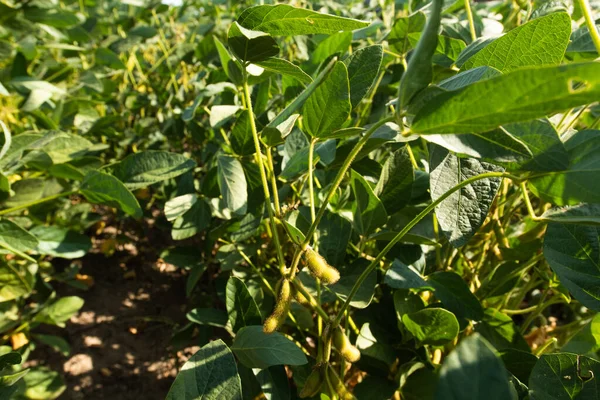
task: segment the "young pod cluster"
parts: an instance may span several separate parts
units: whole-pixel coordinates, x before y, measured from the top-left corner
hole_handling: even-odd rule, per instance
[[[272,333],[278,329],[284,323],[288,313],[291,300],[292,291],[290,281],[284,278],[279,282],[277,292],[278,294],[273,312],[265,321],[263,325],[263,331],[266,333]]]
[[[335,330],[332,337],[333,345],[339,352],[343,356],[345,360],[351,363],[357,362],[360,358],[360,352],[355,346],[350,343],[350,341],[343,331],[338,326]]]
[[[328,264],[322,256],[312,249],[310,248],[305,251],[305,257],[308,267],[310,271],[314,276],[318,278],[325,284],[331,284],[335,283],[340,279],[340,275],[338,270]]]
[[[302,389],[299,393],[299,397],[302,398],[313,397],[319,394],[323,385],[325,381],[325,374],[326,372],[324,368],[320,367],[313,370],[306,380]]]

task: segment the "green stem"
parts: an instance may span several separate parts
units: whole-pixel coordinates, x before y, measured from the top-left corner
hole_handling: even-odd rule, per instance
[[[600,34],[597,29],[592,15],[592,11],[588,0],[577,0],[583,14],[591,37],[595,47],[598,53],[600,54]]]
[[[464,0],[465,12],[466,10],[467,18],[468,20],[470,33],[472,41],[475,41],[477,37],[475,27],[473,15],[470,3],[470,0]]]
[[[270,195],[261,148],[255,121],[249,89],[246,77],[245,75],[243,85],[243,89],[250,121],[251,130],[254,142],[256,154],[256,158],[259,168],[264,194],[272,231],[274,242],[278,256],[280,270],[283,274],[285,271],[285,260],[280,242],[273,211],[271,204],[271,200]]]
[[[531,218],[535,221],[542,221],[543,219],[537,216],[530,200],[525,182],[520,182],[520,186],[525,203],[529,214]]]
[[[293,278],[292,283],[296,288],[309,302],[311,306],[316,311],[319,316],[326,320],[330,319],[329,318],[328,314],[324,311],[311,294],[307,292],[304,286],[301,282],[297,281],[299,278]]]
[[[4,215],[9,214],[13,212],[28,208],[45,202],[57,199],[63,197],[71,195],[76,193],[78,191],[71,191],[67,192],[64,192],[33,201],[21,204],[17,206],[8,209],[0,210],[0,215]]]
[[[278,192],[273,160],[272,154],[272,150],[269,146],[266,150],[268,164],[269,164],[271,187],[273,192],[273,198],[275,210],[277,216],[281,216],[282,212],[281,210]]]
[[[370,264],[367,268],[365,268],[354,284],[345,302],[340,309],[332,323],[332,329],[337,327],[350,303],[362,284],[370,274],[380,263],[385,256],[404,236],[439,204],[455,192],[468,185],[479,180],[490,178],[508,178],[520,182],[520,178],[510,174],[499,172],[488,172],[467,179],[461,182],[435,200],[424,209],[399,232],[386,246]]]
[[[372,134],[380,127],[386,123],[394,121],[396,117],[387,117],[373,124],[348,155],[338,173],[330,189],[306,235],[304,242],[301,244],[300,248],[296,250],[291,266],[291,274],[294,275],[302,254],[308,246],[315,232],[317,227],[325,212],[329,203],[335,194],[345,175],[355,158],[362,149]]]
[[[316,219],[315,201],[314,192],[314,179],[313,175],[314,155],[314,151],[315,145],[318,139],[314,137],[310,142],[309,146],[308,163],[308,175],[309,193],[310,203],[311,221],[311,225]],[[316,242],[316,232],[313,238],[313,242],[317,243]]]
[[[316,216],[315,204],[314,187],[314,149],[317,142],[319,138],[312,138],[309,145],[308,164],[308,176],[309,192],[310,204],[311,220],[311,224],[315,222]],[[316,300],[317,304],[321,305],[321,286],[319,278],[315,278],[316,282],[316,287],[317,293]],[[319,314],[317,320],[317,325],[318,333],[321,334],[323,325],[323,320]],[[315,247],[317,250],[316,242],[317,244],[317,235],[315,231],[313,241],[315,243]]]

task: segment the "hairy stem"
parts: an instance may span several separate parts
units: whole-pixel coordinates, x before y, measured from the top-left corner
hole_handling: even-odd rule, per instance
[[[251,129],[256,153],[256,158],[259,168],[265,199],[266,206],[268,211],[275,246],[277,252],[280,270],[283,273],[285,273],[285,260],[281,246],[272,207],[269,189],[261,148],[255,121],[247,79],[244,78],[243,89],[249,116]]]

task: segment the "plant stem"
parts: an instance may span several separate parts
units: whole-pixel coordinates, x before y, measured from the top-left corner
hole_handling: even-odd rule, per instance
[[[255,121],[249,89],[246,76],[244,76],[243,89],[249,116],[251,129],[255,147],[256,154],[256,158],[259,168],[265,199],[266,206],[268,211],[274,242],[278,256],[279,265],[281,273],[285,273],[285,260],[280,242],[275,220],[273,212],[268,184],[264,165],[263,161],[261,148]]]
[[[307,248],[316,229],[326,210],[329,203],[335,194],[345,175],[352,163],[354,159],[358,154],[372,134],[381,126],[388,122],[394,121],[396,117],[387,117],[373,124],[348,155],[338,173],[333,183],[316,216],[307,233],[304,241],[295,253],[290,267],[292,276],[296,273],[296,270],[302,254]]]
[[[588,0],[578,0],[578,3],[584,16],[589,32],[595,47],[598,53],[600,54],[600,34],[597,29],[592,15],[592,11]]]
[[[508,178],[513,180],[520,181],[520,178],[510,174],[499,172],[489,172],[466,179],[455,186],[430,204],[422,211],[401,230],[386,246],[371,263],[367,268],[365,268],[354,284],[344,303],[338,312],[332,323],[332,329],[337,327],[354,296],[362,284],[369,275],[380,263],[385,256],[404,236],[439,204],[455,192],[468,185],[479,180],[497,177],[504,178]]]
[[[308,175],[309,193],[310,203],[311,221],[311,225],[316,219],[315,201],[314,194],[314,182],[313,171],[314,155],[314,151],[315,145],[318,139],[314,137],[310,142],[309,146],[308,163]],[[317,243],[316,242],[316,233],[313,233],[313,242]]]
[[[282,213],[280,205],[276,179],[275,174],[273,160],[271,151],[273,150],[269,146],[266,151],[267,159],[269,165],[271,185],[273,192],[273,198],[275,210],[277,216],[281,216]]]
[[[308,174],[309,192],[310,204],[311,220],[311,224],[315,222],[316,216],[315,206],[314,187],[314,149],[317,142],[319,138],[312,138],[309,145],[308,164]],[[316,282],[316,286],[317,294],[316,302],[320,305],[321,299],[321,286],[319,278],[315,278]],[[318,333],[322,334],[323,320],[319,314],[317,317],[317,323]],[[315,243],[315,247],[317,250],[316,242],[317,244],[317,236],[316,231],[313,235],[313,242]]]
[[[468,20],[470,33],[472,41],[475,41],[477,37],[475,27],[473,15],[470,3],[470,0],[464,0],[464,5]]]
[[[520,182],[520,186],[524,200],[525,203],[529,214],[531,218],[535,221],[542,221],[542,218],[541,218],[537,216],[530,200],[525,182]]]
[[[327,321],[329,318],[328,314],[324,311],[311,294],[307,292],[305,288],[302,283],[298,283],[298,278],[296,278],[291,282],[301,294],[306,298],[317,313],[317,314]]]
[[[78,191],[70,191],[68,192],[64,192],[33,201],[21,204],[17,206],[8,209],[0,210],[0,215],[4,215],[27,208],[49,201],[74,194]]]

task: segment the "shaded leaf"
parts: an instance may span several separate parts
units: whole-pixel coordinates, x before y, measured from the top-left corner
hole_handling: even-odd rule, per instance
[[[232,353],[221,339],[211,342],[203,347],[190,358],[183,366],[172,385],[166,398],[168,400],[194,400],[198,399],[213,400],[223,399],[242,400],[241,380],[238,374],[235,360]]]
[[[280,333],[276,332],[269,334],[264,333],[261,326],[248,326],[241,329],[237,334],[231,348],[241,363],[250,368],[259,368],[263,369],[275,365],[302,365],[308,362],[302,350],[293,342]]]

